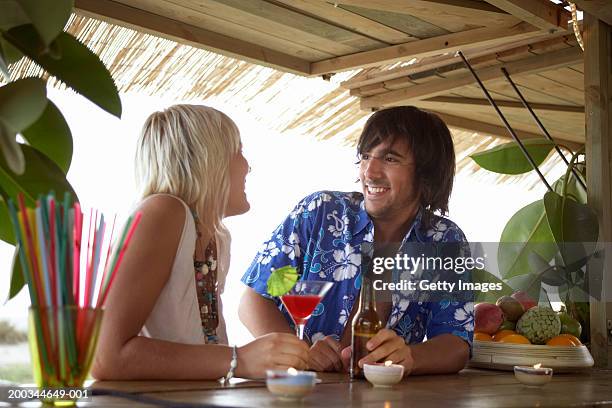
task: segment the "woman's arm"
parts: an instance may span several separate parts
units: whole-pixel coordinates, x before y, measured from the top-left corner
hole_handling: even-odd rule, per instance
[[[178,200],[168,196],[158,196],[148,200],[138,209],[143,215],[115,279],[114,285],[109,294],[96,356],[91,374],[99,379],[216,379],[225,375],[229,369],[231,358],[231,348],[220,345],[187,345],[138,336],[170,275],[185,221],[186,211]],[[305,367],[308,347],[291,335],[271,335],[256,340],[238,350],[237,376],[260,377],[266,368],[293,366],[299,368]]]

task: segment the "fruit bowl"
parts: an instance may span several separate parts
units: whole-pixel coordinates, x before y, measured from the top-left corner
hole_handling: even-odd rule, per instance
[[[515,365],[530,366],[540,363],[545,367],[554,368],[555,372],[571,372],[585,370],[593,366],[594,361],[586,346],[556,346],[506,343],[474,340],[472,359],[468,363],[469,367],[512,371]]]

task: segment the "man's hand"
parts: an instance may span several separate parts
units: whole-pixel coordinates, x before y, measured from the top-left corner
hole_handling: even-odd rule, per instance
[[[341,371],[343,368],[340,352],[341,347],[339,342],[335,340],[332,336],[327,336],[322,339],[316,341],[311,347],[308,354],[308,367],[313,370],[318,371]]]
[[[395,364],[402,364],[405,368],[404,375],[409,375],[414,366],[414,359],[412,353],[411,347],[406,344],[403,338],[399,336],[392,330],[386,329],[382,329],[371,339],[367,342],[366,347],[371,353],[359,360],[358,364],[361,368],[365,364],[375,363],[375,362],[391,360]]]

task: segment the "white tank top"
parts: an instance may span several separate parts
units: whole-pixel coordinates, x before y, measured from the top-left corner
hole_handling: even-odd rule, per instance
[[[140,335],[157,339],[186,344],[202,344],[206,343],[202,328],[196,291],[193,258],[196,240],[196,232],[194,219],[188,206],[182,200],[175,196],[164,194],[173,197],[182,203],[185,210],[185,222],[173,264],[171,273],[141,331]],[[221,224],[221,231],[215,236],[217,247],[218,307],[219,325],[217,329],[217,334],[220,345],[228,343],[221,298],[224,288],[226,277],[229,269],[231,236],[226,227]],[[156,195],[150,195],[146,200]]]

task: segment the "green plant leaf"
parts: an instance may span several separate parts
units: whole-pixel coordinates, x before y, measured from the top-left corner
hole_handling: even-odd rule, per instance
[[[17,245],[14,252],[12,263],[11,272],[11,277],[9,289],[9,293],[6,301],[10,300],[18,294],[25,285],[21,264],[19,260],[19,246]]]
[[[22,132],[22,136],[27,140],[28,144],[34,147],[55,162],[62,170],[64,174],[67,174],[72,159],[73,147],[73,141],[70,129],[62,114],[53,102],[48,101],[46,109],[36,122]]]
[[[3,198],[0,198],[0,240],[8,243],[12,245],[16,244],[15,237],[13,231],[13,226],[11,221],[9,217],[8,208],[6,203]]]
[[[23,10],[18,1],[12,0],[0,0],[0,9],[3,13],[0,13],[0,30],[7,30],[14,27],[25,24],[29,23],[29,19]]]
[[[588,205],[579,203],[570,198],[564,197],[554,192],[547,192],[544,197],[546,215],[553,235],[562,257],[564,264],[570,272],[584,265],[595,250],[598,237],[599,227],[597,215]]]
[[[529,274],[517,276],[507,280],[506,283],[516,291],[523,291],[527,293],[532,299],[536,300],[540,298],[541,280],[540,275]]]
[[[21,175],[17,175],[9,169],[4,159],[0,157],[0,186],[8,196],[15,200],[19,193],[23,193],[27,204],[33,206],[39,194],[48,194],[51,190],[55,191],[57,196],[62,197],[65,192],[69,192],[77,200],[76,195],[61,169],[52,161],[33,147],[26,145],[20,145],[23,152],[26,164],[25,172]]]
[[[46,90],[45,82],[39,78],[24,78],[0,87],[0,120],[2,120],[9,130],[15,133],[20,132],[25,129],[33,123],[41,116],[47,105]]]
[[[480,291],[476,291],[474,301],[476,303],[486,302],[491,303],[495,303],[498,298],[505,295],[512,295],[513,289],[499,278],[491,273],[483,269],[475,269],[471,271],[471,281],[475,283],[498,283],[502,285],[502,291],[492,291],[486,292]]]
[[[550,265],[550,263],[545,261],[536,251],[529,254],[529,264],[534,274],[539,275],[542,282],[549,285],[558,287],[568,283],[570,278],[565,268],[559,265]]]
[[[16,140],[16,134],[10,130],[8,128],[0,118],[0,152],[2,152],[2,156],[8,167],[12,171],[17,174],[23,174],[25,167],[25,160],[20,146]]]
[[[557,243],[566,242],[571,242],[575,243],[584,242],[596,242],[598,238],[599,227],[597,215],[588,205],[579,203],[571,199],[563,197],[557,193],[553,192],[547,192],[544,197],[546,214],[551,231]]]
[[[546,218],[543,200],[538,200],[522,208],[513,215],[506,225],[500,238],[500,244],[498,248],[498,259],[501,276],[505,279],[530,273],[531,269],[529,262],[529,255],[535,251],[544,261],[550,261],[557,251],[555,243]]]
[[[567,191],[566,193],[568,198],[570,198],[579,203],[583,204],[587,204],[587,193],[585,189],[578,183],[575,176],[571,172],[570,177],[568,183]],[[553,183],[552,187],[555,192],[563,196],[563,183],[565,178],[565,174]],[[587,179],[586,178],[584,172],[585,166],[578,166],[579,173],[583,175],[583,180]]]
[[[10,81],[10,73],[8,69],[7,63],[5,62],[4,57],[1,52],[1,49],[0,51],[0,71],[4,77],[6,82]]]
[[[279,297],[289,292],[295,284],[298,278],[297,269],[288,265],[274,270],[270,275],[267,282],[267,292],[272,296]]]
[[[74,5],[72,0],[55,0],[51,1],[29,0],[20,0],[19,3],[25,14],[36,28],[42,40],[48,45],[61,33],[69,18]]]
[[[519,146],[516,142],[510,142],[495,147],[488,150],[469,155],[481,167],[493,172],[513,175],[525,173],[534,169],[524,155]],[[525,148],[538,166],[543,163],[546,158],[554,147],[554,143],[546,139],[528,139],[523,141]]]
[[[42,67],[67,85],[106,111],[118,117],[121,117],[121,103],[116,86],[110,74],[104,65],[96,55],[69,33],[61,32],[53,43],[61,50],[61,56],[54,58],[43,51],[45,47],[41,42],[33,25],[22,25],[3,33],[4,38]]]
[[[13,64],[19,61],[23,56],[23,55],[20,51],[5,40],[0,36],[0,52],[2,55],[4,60],[7,65]]]

